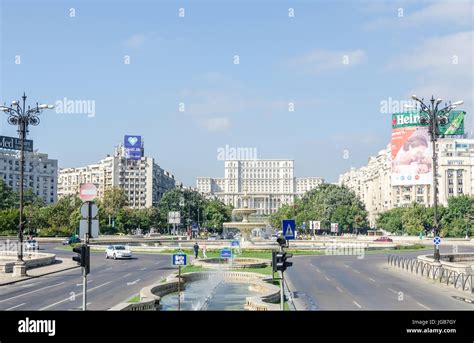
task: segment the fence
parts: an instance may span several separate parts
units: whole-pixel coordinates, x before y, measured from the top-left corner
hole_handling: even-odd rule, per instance
[[[388,255],[388,264],[416,274],[445,284],[448,286],[452,286],[456,289],[460,289],[472,293],[474,292],[473,281],[473,275],[466,273],[448,269],[442,266],[435,266],[432,262],[428,262],[396,255]]]

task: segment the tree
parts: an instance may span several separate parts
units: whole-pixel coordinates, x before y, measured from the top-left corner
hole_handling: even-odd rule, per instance
[[[330,184],[325,184],[304,194],[301,199],[296,199],[293,205],[285,204],[275,213],[271,215],[270,220],[272,226],[280,228],[282,219],[286,219],[295,218],[297,226],[310,220],[317,220],[321,221],[321,228],[329,228],[331,223],[335,222],[339,224],[340,229],[344,232],[350,232],[355,229],[362,228],[367,226],[367,213],[363,204],[357,197],[354,192],[350,191],[347,187]]]
[[[470,217],[474,212],[474,196],[463,195],[462,196],[452,197],[448,198],[448,206],[441,220],[441,235],[445,237],[461,237],[467,235],[474,235],[474,220]]]
[[[6,208],[8,209],[4,209],[0,210],[0,235],[16,235],[18,232],[19,214],[19,210],[15,208]]]
[[[225,205],[225,204],[218,200],[213,199],[208,201],[204,210],[205,227],[220,231],[223,229],[223,223],[231,220],[231,211],[232,211],[231,207]]]
[[[0,179],[0,210],[4,209],[13,208],[15,205],[15,195],[11,188],[5,183],[3,179]]]

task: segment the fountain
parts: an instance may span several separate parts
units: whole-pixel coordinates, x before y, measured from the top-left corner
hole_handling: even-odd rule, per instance
[[[261,227],[263,223],[259,222],[250,222],[248,217],[252,214],[257,212],[257,210],[252,208],[248,208],[248,201],[249,197],[246,192],[242,198],[243,205],[242,208],[237,208],[232,211],[234,215],[242,215],[243,219],[241,222],[227,222],[223,223],[224,228],[236,228],[242,233],[242,237],[244,237],[246,241],[250,242],[251,232],[254,228]]]

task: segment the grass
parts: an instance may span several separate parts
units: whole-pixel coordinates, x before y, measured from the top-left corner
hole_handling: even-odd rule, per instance
[[[138,295],[136,295],[134,296],[127,301],[129,303],[138,303],[140,300],[140,296]]]

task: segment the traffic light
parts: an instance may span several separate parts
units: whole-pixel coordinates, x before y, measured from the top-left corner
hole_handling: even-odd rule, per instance
[[[279,252],[275,253],[275,263],[271,265],[275,265],[274,270],[275,271],[280,271],[284,272],[287,268],[287,267],[291,267],[293,264],[292,262],[288,262],[287,259],[292,258],[293,254],[284,252]]]
[[[73,248],[73,252],[78,254],[78,256],[73,256],[72,259],[77,262],[80,266],[85,268],[86,275],[90,273],[90,247],[89,247],[85,245],[81,245]]]

